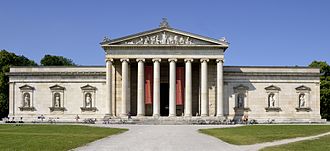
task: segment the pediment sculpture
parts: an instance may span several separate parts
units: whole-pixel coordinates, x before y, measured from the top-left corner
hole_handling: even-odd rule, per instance
[[[194,44],[195,39],[192,38],[188,36],[186,36],[175,34],[168,32],[164,32],[166,31],[155,34],[144,36],[128,41],[127,41],[122,44],[143,45],[190,45]]]

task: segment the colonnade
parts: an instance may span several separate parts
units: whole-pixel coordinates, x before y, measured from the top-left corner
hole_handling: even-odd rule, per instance
[[[145,81],[144,68],[145,58],[139,58],[135,60],[138,62],[137,77],[137,116],[145,116]],[[184,59],[185,65],[185,91],[184,116],[188,117],[192,116],[192,65],[193,59],[187,58],[189,59]],[[171,58],[167,60],[169,64],[169,117],[176,117],[176,68],[177,58]],[[152,59],[153,63],[153,116],[160,116],[160,63],[163,59],[158,58],[156,59]],[[208,116],[208,69],[207,71],[209,59],[199,59],[201,66],[201,116]],[[128,99],[128,84],[129,80],[128,69],[128,64],[130,60],[125,58],[120,60],[122,64],[122,93],[121,112],[121,116],[127,116],[128,111],[126,106]],[[216,59],[217,67],[217,97],[216,116],[223,117],[223,59]],[[107,104],[107,114],[111,116],[112,114],[112,73],[112,69],[113,59],[106,59],[106,84],[107,92],[106,96]]]

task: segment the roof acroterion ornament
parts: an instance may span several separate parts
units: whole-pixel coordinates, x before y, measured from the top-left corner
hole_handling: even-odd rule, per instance
[[[161,28],[165,27],[163,28],[169,28],[170,27],[168,22],[167,19],[168,18],[162,18],[162,21],[159,26]]]
[[[111,39],[107,36],[105,36],[102,42],[109,42],[110,40]]]

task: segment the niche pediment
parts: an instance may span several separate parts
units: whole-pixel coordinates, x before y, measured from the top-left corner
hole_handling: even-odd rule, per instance
[[[56,85],[49,87],[51,90],[65,90],[65,87],[60,86],[56,84]]]
[[[275,90],[280,91],[281,89],[279,87],[272,85],[267,87],[266,86],[265,90]]]
[[[83,90],[97,90],[95,89],[97,88],[92,86],[88,84],[80,88]]]
[[[34,87],[28,85],[24,85],[18,88],[21,90],[34,90]]]
[[[302,85],[300,86],[296,88],[294,88],[298,91],[310,91],[311,89],[309,87]]]

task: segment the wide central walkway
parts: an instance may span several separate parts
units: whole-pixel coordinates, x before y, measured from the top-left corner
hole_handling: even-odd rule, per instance
[[[299,141],[315,139],[326,135],[330,135],[330,132],[320,134],[312,136],[294,138],[279,140],[272,142],[267,142],[258,144],[248,145],[232,145],[215,138],[198,132],[198,129],[209,128],[216,128],[233,127],[236,125],[110,125],[92,125],[95,126],[99,126],[121,128],[127,128],[130,130],[125,133],[105,138],[76,149],[74,150],[81,151],[179,151],[247,151],[256,151],[262,148],[272,146],[286,144]]]
[[[105,126],[121,128],[127,128],[130,130],[125,133],[113,136],[103,139],[97,141],[76,149],[76,150],[87,151],[129,151],[183,151],[222,150],[239,150],[239,146],[231,145],[213,137],[202,134],[196,130],[204,128],[226,127],[230,126],[216,126],[194,125],[110,125],[102,125]]]

